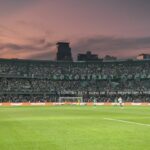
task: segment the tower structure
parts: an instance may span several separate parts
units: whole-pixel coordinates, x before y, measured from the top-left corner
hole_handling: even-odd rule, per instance
[[[72,61],[73,60],[72,57],[71,49],[68,42],[58,42],[57,45],[58,50],[57,53],[57,61]]]

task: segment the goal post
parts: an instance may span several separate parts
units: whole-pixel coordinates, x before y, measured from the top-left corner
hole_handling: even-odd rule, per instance
[[[59,97],[59,103],[82,103],[83,102],[83,98],[81,97]]]

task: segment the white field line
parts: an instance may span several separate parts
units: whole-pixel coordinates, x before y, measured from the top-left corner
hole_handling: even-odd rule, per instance
[[[117,119],[107,118],[103,118],[106,120],[119,122],[126,123],[139,125],[146,126],[150,127],[150,124],[139,123],[137,122],[128,121]]]

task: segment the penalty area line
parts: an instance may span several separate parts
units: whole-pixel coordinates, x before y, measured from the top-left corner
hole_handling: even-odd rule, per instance
[[[146,126],[150,127],[150,124],[147,124],[135,122],[123,120],[110,118],[104,118],[104,120],[114,121],[119,122],[126,123],[139,125]]]

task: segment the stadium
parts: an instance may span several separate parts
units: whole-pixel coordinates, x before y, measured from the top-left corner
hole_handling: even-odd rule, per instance
[[[0,98],[0,102],[40,102],[67,102],[67,99],[60,99],[60,97],[69,97],[73,100],[68,100],[68,102],[93,102],[93,98],[96,98],[97,102],[114,102],[115,96],[121,95],[125,102],[148,103],[150,102],[150,73],[149,69],[150,65],[150,60],[132,60],[100,62],[85,62],[45,61],[24,60],[4,59],[0,59],[0,74],[1,78],[0,83],[1,93]]]
[[[0,0],[0,150],[150,150],[150,46],[150,0]]]
[[[150,80],[150,61],[146,60],[100,61],[96,62],[90,61],[83,62],[61,61],[52,61],[8,59],[0,59],[0,115],[0,145],[1,149],[14,150],[25,149],[32,150],[75,150],[79,149],[84,150],[89,150],[93,149],[97,150],[101,149],[112,150],[142,150],[140,149],[148,150],[150,145],[149,143],[150,133]],[[120,95],[123,100],[123,107],[120,107],[116,100]]]

